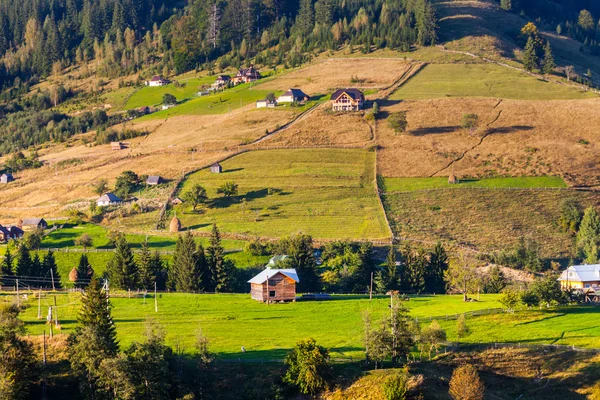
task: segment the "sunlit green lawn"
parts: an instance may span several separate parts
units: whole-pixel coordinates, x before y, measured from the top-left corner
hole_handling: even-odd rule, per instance
[[[559,177],[549,176],[543,176],[539,177],[506,177],[475,179],[463,179],[455,184],[448,184],[448,177],[416,178],[384,178],[385,191],[390,192],[415,191],[419,190],[445,188],[452,189],[469,188],[473,187],[478,188],[507,188],[524,189],[547,188],[566,188],[567,186],[563,179]]]

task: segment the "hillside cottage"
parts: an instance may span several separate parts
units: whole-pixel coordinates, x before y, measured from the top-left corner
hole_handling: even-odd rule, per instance
[[[24,233],[23,230],[16,226],[4,226],[0,225],[0,242],[5,243],[9,242],[11,240],[17,240],[22,238]]]
[[[232,78],[232,82],[236,85],[242,83],[254,82],[262,77],[259,72],[259,71],[255,69],[253,65],[250,65],[249,68],[241,68],[236,75]]]
[[[169,83],[169,81],[165,79],[164,80],[161,76],[156,75],[151,79],[152,80],[146,81],[146,85],[152,87],[164,86],[165,85]]]
[[[256,101],[256,108],[274,108],[277,104],[277,102],[268,100],[266,99],[262,99],[264,100],[260,100]]]
[[[277,103],[287,103],[300,102],[304,102],[309,100],[309,96],[304,93],[301,89],[296,88],[292,88],[277,98]]]
[[[211,86],[214,88],[221,88],[227,85],[231,79],[232,78],[228,75],[218,75],[213,85]]]
[[[561,275],[558,279],[563,289],[574,288],[574,289],[593,288],[600,287],[600,264],[593,264],[591,265],[577,265],[568,267]]]
[[[272,302],[295,301],[296,297],[296,283],[300,282],[295,269],[273,269],[268,267],[249,281],[251,285],[251,298],[261,302]]]
[[[219,163],[215,163],[210,167],[211,173],[222,173],[222,167]]]
[[[121,142],[111,142],[111,149],[114,150],[121,150],[125,148],[125,145]]]
[[[349,88],[345,89],[340,89],[336,91],[331,95],[332,109],[334,111],[357,111],[363,108],[365,98],[363,93],[357,89],[353,88]]]
[[[158,176],[148,176],[147,181],[146,179],[146,184],[149,185],[153,186],[158,185],[164,183],[164,181],[162,177]]]
[[[43,230],[47,229],[48,225],[46,221],[42,218],[28,218],[21,221],[18,221],[17,226],[23,230],[24,231]]]
[[[119,197],[114,194],[109,192],[97,199],[97,206],[101,207],[115,205],[122,203],[122,201]]]
[[[12,174],[8,173],[7,173],[0,175],[0,183],[5,184],[6,184],[15,180]]]

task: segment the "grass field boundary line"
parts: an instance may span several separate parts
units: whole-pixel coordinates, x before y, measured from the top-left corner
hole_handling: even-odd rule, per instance
[[[412,78],[416,76],[427,64],[426,62],[418,62],[412,61],[410,68],[407,69],[398,80],[382,90],[382,95],[373,101],[380,100],[386,100],[395,92],[402,86],[409,82]]]
[[[378,153],[376,148],[375,150],[374,173],[373,179],[374,181],[373,183],[378,203],[380,209],[383,214],[387,229],[390,235],[390,244],[394,243],[394,232],[391,226],[383,200],[381,191],[379,187],[378,170]]]
[[[420,189],[408,191],[392,191],[380,193],[384,196],[400,194],[405,194],[429,192],[444,191],[467,190],[488,190],[495,191],[493,190],[502,191],[568,191],[579,192],[577,191],[586,192],[597,192],[597,189],[586,188],[552,187],[543,188],[539,187],[537,188],[499,187],[485,187],[468,186],[464,187],[444,188],[438,188]]]
[[[117,250],[113,248],[108,249],[96,248],[92,249],[88,249],[72,248],[67,247],[65,248],[40,248],[39,251],[51,251],[55,253],[113,253]],[[244,250],[241,248],[237,248],[235,249],[228,249],[224,250],[224,254],[231,254],[241,252]],[[175,250],[155,250],[161,255],[170,255],[175,254]],[[130,249],[134,253],[141,253],[143,249]]]

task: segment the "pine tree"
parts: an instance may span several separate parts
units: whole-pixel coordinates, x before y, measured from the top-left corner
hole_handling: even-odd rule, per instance
[[[43,272],[43,267],[42,262],[37,252],[35,252],[31,262],[31,276],[37,278],[43,277],[44,273]],[[32,280],[33,286],[40,286],[39,281],[39,279],[34,279]]]
[[[422,250],[409,251],[405,256],[405,263],[407,287],[413,292],[420,293],[425,290],[425,273],[426,261]]]
[[[426,268],[425,277],[425,290],[430,293],[445,293],[445,287],[444,274],[448,267],[448,257],[442,244],[438,242],[431,253],[430,253]]]
[[[600,217],[594,207],[590,207],[585,210],[583,218],[581,222],[579,231],[577,235],[577,247],[581,255],[584,259],[585,263],[590,264],[594,264],[598,262],[599,258],[600,230]]]
[[[97,279],[92,279],[90,283],[82,295],[80,311],[78,317],[78,329],[89,327],[97,331],[109,350],[115,354],[118,352],[118,343],[116,337],[116,329],[111,316],[111,304],[106,294],[102,291],[100,283]]]
[[[536,51],[535,41],[533,36],[529,36],[525,48],[523,55],[523,65],[527,71],[534,71],[538,66],[539,60]]]
[[[115,252],[112,260],[107,264],[107,273],[112,287],[125,290],[135,289],[137,287],[139,278],[138,267],[135,261],[133,253],[127,241],[123,235],[117,240]]]
[[[21,243],[21,244],[18,248],[17,257],[17,261],[15,273],[20,279],[23,279],[22,283],[26,283],[26,277],[32,276],[32,262],[29,250],[25,244]]]
[[[48,279],[54,279],[54,288],[61,288],[61,281],[57,266],[53,252],[50,249],[45,255],[43,261],[43,276]]]
[[[551,74],[556,66],[549,40],[548,42],[547,40],[545,47],[544,48],[544,58],[542,64],[542,72],[545,74]]]
[[[182,292],[193,292],[207,288],[203,284],[205,277],[206,262],[204,258],[204,250],[201,245],[197,248],[193,237],[189,231],[183,236],[179,236],[176,246],[169,275],[170,285],[172,289]]]
[[[153,258],[148,245],[146,241],[142,245],[141,251],[138,257],[139,277],[139,281],[141,288],[148,290],[153,288],[156,276],[154,276],[152,269],[152,264]]]
[[[93,276],[93,270],[89,262],[87,255],[85,253],[80,256],[78,265],[76,269],[77,274],[76,275],[75,288],[83,288],[87,287],[89,283]]]
[[[206,249],[206,260],[210,276],[210,283],[207,289],[209,291],[217,291],[221,288],[223,283],[228,278],[225,276],[224,259],[224,250],[221,244],[220,234],[216,224],[213,224],[209,245]]]
[[[166,284],[168,280],[167,269],[158,251],[155,251],[151,259],[151,266],[150,270],[151,270],[156,282],[156,286],[158,290],[166,290]]]
[[[300,29],[303,34],[309,34],[313,30],[314,26],[314,13],[313,9],[312,0],[300,0],[300,8],[298,14],[296,23]]]
[[[15,275],[13,269],[14,265],[14,261],[11,252],[9,248],[7,248],[4,257],[4,259],[0,268],[0,277],[5,278],[9,278]],[[1,281],[3,285],[12,285],[15,283],[10,279],[4,279]]]
[[[385,282],[385,290],[398,290],[400,287],[400,281],[398,272],[397,259],[396,249],[392,246],[391,246],[385,261],[385,271],[383,275],[383,278]]]

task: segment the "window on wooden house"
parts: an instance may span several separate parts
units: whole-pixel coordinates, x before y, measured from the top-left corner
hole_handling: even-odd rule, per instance
[[[270,291],[269,294],[270,297],[276,297],[276,291]]]

